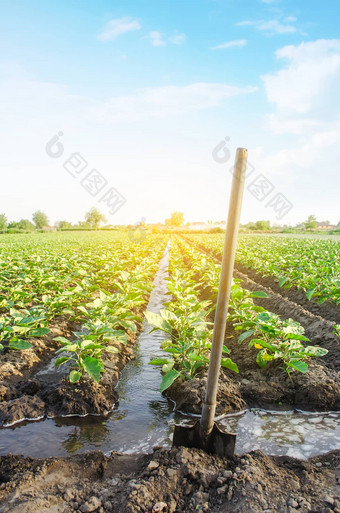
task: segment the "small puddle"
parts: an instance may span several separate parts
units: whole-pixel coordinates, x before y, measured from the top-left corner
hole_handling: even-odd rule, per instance
[[[98,449],[107,454],[113,451],[119,451],[127,454],[141,452],[150,453],[155,445],[170,447],[174,422],[180,422],[189,417],[173,413],[173,404],[159,393],[161,374],[155,367],[147,365],[151,358],[163,356],[160,346],[166,335],[158,331],[149,334],[151,327],[146,321],[134,349],[135,359],[128,362],[123,371],[117,389],[120,399],[118,407],[107,417],[90,415],[85,417],[72,416],[25,422],[0,429],[0,454],[20,454],[33,457],[58,457]],[[288,455],[303,459],[340,448],[340,412],[314,413],[296,411],[280,412],[253,409],[219,418],[219,423],[237,434],[236,453],[241,454],[260,448],[264,453],[274,455]],[[169,246],[167,246],[154,280],[154,287],[149,299],[148,310],[158,313],[169,297],[167,293],[168,260]],[[39,379],[53,382],[64,374],[65,370],[54,368],[54,359],[39,375]]]
[[[301,411],[279,412],[254,409],[238,414],[225,416],[219,421],[221,425],[230,430],[237,433],[236,452],[242,454],[257,449],[271,455],[286,455],[301,459],[305,459],[340,448],[340,412],[332,412],[314,413]]]

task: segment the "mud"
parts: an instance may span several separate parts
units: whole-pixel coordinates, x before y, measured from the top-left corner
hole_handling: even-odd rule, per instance
[[[169,451],[158,447],[151,455],[124,455],[114,452],[109,458],[98,452],[64,458],[32,459],[9,455],[0,458],[0,513],[84,513],[94,511],[98,513],[144,513],[160,511],[167,513],[191,513],[199,511],[245,513],[293,513],[297,512],[330,513],[340,513],[339,485],[340,475],[340,450],[302,462],[289,457],[267,457],[260,451],[254,451],[242,456],[227,459],[209,455],[197,449],[173,448]]]
[[[291,373],[291,379],[280,369],[278,364],[270,362],[265,369],[260,369],[256,362],[256,349],[249,350],[246,345],[239,345],[235,338],[226,341],[231,352],[232,359],[239,367],[239,375],[227,369],[220,370],[219,387],[217,401],[217,415],[239,411],[247,407],[280,410],[295,408],[307,411],[340,411],[340,394],[339,377],[337,373],[315,363],[309,363],[309,370],[307,374]],[[206,373],[190,381],[184,382],[178,380],[167,390],[167,396],[176,402],[176,410],[189,413],[199,414],[202,408],[206,383]]]
[[[328,349],[328,354],[320,358],[314,358],[307,361],[309,368],[307,373],[291,372],[291,380],[281,368],[279,362],[269,362],[264,370],[256,364],[257,350],[253,348],[249,350],[247,342],[239,344],[238,339],[240,332],[235,332],[232,327],[227,325],[225,344],[231,352],[230,356],[239,368],[239,375],[227,369],[221,369],[217,414],[241,410],[244,406],[271,409],[284,409],[297,408],[309,411],[340,411],[340,340],[332,332],[334,323],[320,316],[314,314],[270,289],[254,281],[247,275],[236,269],[234,276],[241,279],[243,288],[253,291],[261,290],[267,293],[268,299],[254,299],[255,303],[279,315],[282,319],[293,318],[304,326],[306,335],[311,341],[311,345],[317,345]],[[193,413],[199,413],[202,406],[206,376],[201,374],[194,380],[184,383],[175,382],[167,394],[177,402],[177,409]],[[202,291],[202,300],[210,298],[212,292],[206,289]],[[209,319],[213,321],[213,316]]]
[[[0,395],[0,426],[11,425],[20,421],[37,419],[47,416],[52,417],[66,415],[108,414],[118,402],[118,393],[114,390],[123,367],[133,356],[132,349],[143,323],[138,323],[137,335],[128,335],[128,342],[126,346],[120,343],[116,344],[120,352],[116,354],[106,353],[103,358],[106,371],[99,384],[94,382],[88,376],[83,376],[77,385],[71,384],[68,379],[69,369],[65,366],[54,368],[55,349],[60,346],[53,341],[53,337],[60,336],[71,337],[75,327],[64,321],[57,327],[53,327],[50,334],[33,342],[34,348],[20,352],[11,351],[0,357],[1,368]]]
[[[303,308],[301,305],[297,304],[275,292],[270,288],[264,286],[254,281],[247,275],[236,270],[234,276],[242,280],[242,285],[245,289],[253,291],[257,290],[261,290],[267,293],[268,298],[262,299],[255,298],[254,302],[258,305],[262,306],[268,310],[277,314],[283,319],[292,318],[300,323],[305,328],[305,334],[311,341],[312,345],[317,345],[326,348],[329,353],[323,357],[318,359],[318,363],[325,365],[338,371],[340,370],[340,339],[333,332],[334,323]]]

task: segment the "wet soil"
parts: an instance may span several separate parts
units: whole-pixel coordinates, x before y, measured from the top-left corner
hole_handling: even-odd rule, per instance
[[[247,342],[238,343],[239,332],[235,332],[231,326],[227,326],[225,344],[231,352],[230,357],[239,367],[239,375],[227,369],[221,369],[219,385],[217,414],[229,413],[248,407],[255,407],[280,410],[294,408],[310,411],[340,411],[340,340],[332,331],[334,323],[305,309],[300,305],[256,282],[247,275],[236,270],[234,276],[241,279],[243,288],[253,291],[261,290],[267,293],[268,299],[254,299],[255,303],[279,315],[282,319],[293,318],[304,326],[306,335],[311,341],[311,345],[318,345],[329,350],[326,356],[307,360],[309,367],[307,374],[303,374],[296,371],[291,373],[291,380],[281,368],[279,362],[269,362],[265,369],[261,369],[256,362],[257,349],[253,348],[249,350]],[[167,393],[176,403],[176,408],[185,412],[200,413],[204,396],[206,373],[200,375],[192,381],[183,383],[177,380]],[[202,300],[211,298],[211,291],[205,288],[202,292]],[[212,316],[209,320],[214,321]]]
[[[47,416],[52,417],[66,415],[108,414],[118,402],[118,395],[115,389],[122,369],[133,356],[132,348],[142,327],[142,323],[138,323],[137,335],[128,333],[128,342],[125,347],[122,343],[116,343],[119,354],[103,353],[103,359],[106,371],[102,377],[100,383],[96,383],[87,376],[83,376],[77,385],[71,384],[68,379],[69,368],[64,365],[58,368],[54,367],[55,350],[61,346],[52,339],[57,336],[72,337],[72,332],[77,330],[79,326],[69,323],[65,319],[61,319],[58,325],[53,326],[50,333],[46,336],[32,341],[33,348],[22,352],[10,351],[0,356],[0,426],[10,425],[27,419],[32,420]],[[135,314],[143,314],[141,310]]]
[[[249,277],[256,282],[268,288],[295,303],[299,304],[306,310],[315,315],[320,316],[334,323],[340,323],[340,305],[337,305],[329,301],[319,304],[315,298],[307,299],[305,290],[294,287],[287,288],[279,286],[277,278],[263,276],[262,274],[244,266],[240,263],[235,264],[236,269]]]
[[[107,513],[148,513],[160,511],[167,513],[191,513],[201,511],[216,513],[224,512],[243,513],[306,513],[340,513],[340,451],[336,451],[305,461],[301,461],[288,457],[273,457],[264,455],[261,451],[254,451],[240,457],[226,458],[209,455],[199,450],[180,447],[167,450],[157,447],[151,455],[123,455],[115,452],[108,458],[98,451],[66,458],[34,459],[11,455],[0,457],[0,513],[84,513],[88,512]]]

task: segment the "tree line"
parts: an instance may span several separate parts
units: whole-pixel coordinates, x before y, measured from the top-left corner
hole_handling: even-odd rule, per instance
[[[32,220],[26,219],[22,219],[19,221],[14,221],[8,222],[6,214],[0,214],[0,231],[3,232],[12,230],[15,231],[27,231],[42,230],[50,228],[50,222],[47,214],[38,209],[32,215]],[[78,224],[73,224],[67,221],[59,221],[53,226],[58,229],[85,228],[98,228],[101,223],[106,221],[105,216],[101,214],[99,210],[93,207],[85,215],[85,221],[79,221]]]

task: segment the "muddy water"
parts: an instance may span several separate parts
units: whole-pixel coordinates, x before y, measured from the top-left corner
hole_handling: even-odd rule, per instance
[[[104,452],[118,451],[127,453],[140,452],[150,452],[155,445],[170,445],[171,423],[173,416],[173,404],[163,397],[159,391],[161,375],[157,368],[148,364],[151,358],[164,355],[159,346],[166,335],[160,332],[150,333],[151,327],[146,321],[134,349],[135,358],[126,364],[117,387],[119,398],[119,406],[108,417],[94,416],[80,417],[72,416],[45,420],[38,422],[24,422],[0,431],[0,454],[13,453],[36,457],[58,456],[99,448]],[[147,309],[158,314],[163,305],[170,298],[167,294],[168,259],[169,245],[162,258],[154,280],[154,287],[151,293]],[[55,369],[50,366],[41,373],[43,378],[48,380],[50,375],[55,375]]]
[[[256,449],[260,449],[264,452],[271,455],[286,455],[302,459],[325,453],[331,450],[340,448],[340,414],[336,412],[311,413],[299,411],[283,412],[277,412],[253,409],[236,415],[226,416],[220,421],[221,425],[232,431],[237,432],[236,453],[241,454]]]
[[[105,453],[116,451],[127,453],[142,452],[151,452],[154,446],[170,447],[174,421],[184,420],[179,414],[174,415],[172,404],[159,393],[161,375],[157,368],[148,365],[150,359],[162,355],[160,345],[165,336],[160,332],[149,333],[151,328],[146,322],[135,347],[135,358],[126,365],[117,387],[120,400],[119,406],[108,416],[67,417],[20,423],[5,429],[0,429],[0,454],[21,454],[34,457],[63,456],[73,453],[96,449],[100,449]],[[240,454],[259,448],[268,454],[291,455],[302,459],[340,447],[340,413],[311,414],[300,412],[269,412],[261,410],[249,410],[244,412],[223,417],[219,422],[237,434],[236,452]],[[154,286],[147,309],[157,314],[167,300],[168,247],[161,261],[154,282]],[[50,365],[39,377],[48,380],[55,375],[55,369]]]

